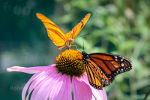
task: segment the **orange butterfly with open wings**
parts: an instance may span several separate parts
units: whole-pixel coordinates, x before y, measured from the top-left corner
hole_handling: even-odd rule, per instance
[[[36,14],[36,15],[43,23],[47,30],[48,36],[53,42],[55,45],[59,47],[59,49],[61,49],[65,47],[65,46],[70,47],[72,43],[73,43],[75,38],[79,33],[84,26],[88,20],[90,16],[90,13],[87,14],[74,28],[66,34],[64,34],[64,33],[55,23],[45,16],[39,13]]]

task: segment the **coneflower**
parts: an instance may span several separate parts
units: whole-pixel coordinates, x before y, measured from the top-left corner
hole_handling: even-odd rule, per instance
[[[22,96],[22,100],[107,100],[107,98],[106,93],[104,89],[100,90],[98,90],[94,88],[89,84],[87,75],[85,72],[85,66],[82,60],[82,54],[80,51],[71,49],[70,49],[63,51],[56,59],[56,64],[54,64],[47,66],[30,67],[26,68],[26,67],[15,66],[8,68],[7,69],[8,72],[16,71],[30,74],[34,74],[26,84],[23,89]]]

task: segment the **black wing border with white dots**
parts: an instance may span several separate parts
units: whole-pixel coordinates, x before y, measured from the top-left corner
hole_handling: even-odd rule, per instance
[[[114,54],[104,53],[91,53],[93,54],[88,54],[91,61],[93,61],[103,72],[107,77],[111,77],[112,79],[113,80],[115,76],[121,73],[131,70],[132,68],[131,62],[126,58],[122,56]],[[98,61],[97,63],[94,59],[101,60],[112,73],[111,74],[107,74],[101,67],[101,66],[98,65]],[[113,60],[105,60],[101,58],[97,58],[99,57],[97,56],[96,55],[102,55],[111,57]],[[113,71],[110,69],[108,64],[104,62],[109,62],[111,64],[112,64],[112,65],[115,69],[115,71]],[[117,69],[111,62],[113,61],[118,63],[116,64],[120,65],[119,66]],[[93,55],[94,55],[96,56],[94,57],[90,57]]]

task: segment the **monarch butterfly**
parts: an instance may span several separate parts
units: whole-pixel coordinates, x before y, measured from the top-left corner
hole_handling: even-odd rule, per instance
[[[36,15],[42,22],[46,28],[47,29],[48,37],[52,40],[55,45],[59,47],[59,49],[61,49],[65,47],[65,46],[70,47],[73,42],[75,38],[79,33],[84,26],[88,20],[90,16],[90,13],[87,14],[74,28],[66,34],[64,34],[62,30],[52,21],[45,16],[39,13],[36,14]]]
[[[106,86],[107,86],[114,80],[115,76],[121,73],[131,70],[132,68],[131,64],[129,60],[121,56],[117,55],[110,54],[104,53],[96,53],[88,54],[84,52],[82,52],[82,60],[85,65],[86,69],[86,71],[90,85],[97,89],[101,89]]]

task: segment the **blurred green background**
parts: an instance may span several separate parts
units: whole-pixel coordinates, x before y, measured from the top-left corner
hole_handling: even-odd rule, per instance
[[[66,33],[71,30],[89,11],[92,15],[90,19],[77,37],[74,44],[78,45],[78,50],[85,51],[88,53],[103,52],[118,54],[127,57],[131,62],[133,66],[132,70],[116,77],[115,81],[109,86],[105,88],[107,91],[108,100],[143,100],[145,96],[150,90],[150,0],[0,0],[0,66],[0,100],[21,100],[21,93],[23,88],[25,84],[29,79],[32,75],[16,72],[12,72],[10,73],[6,72],[6,68],[16,65],[29,67],[30,66],[41,66],[48,65],[54,63],[54,59],[60,52],[57,48],[48,37],[44,25],[36,18],[35,14],[38,12],[43,14],[50,18],[53,21]],[[150,100],[150,97],[146,99]]]

